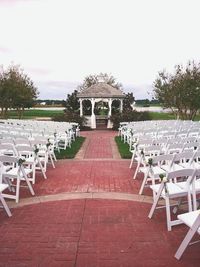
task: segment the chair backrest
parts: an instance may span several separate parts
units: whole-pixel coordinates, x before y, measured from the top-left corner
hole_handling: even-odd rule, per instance
[[[200,147],[200,143],[195,141],[193,142],[185,143],[183,149],[184,150],[191,149],[196,150]]]
[[[183,147],[185,145],[182,143],[172,143],[174,144],[169,144],[168,148],[167,149],[167,153],[179,153],[183,151]]]
[[[194,154],[193,150],[188,150],[184,151],[180,153],[177,153],[173,156],[175,156],[174,159],[174,163],[188,163],[188,166],[190,166],[192,162]]]
[[[155,156],[159,155],[162,149],[163,148],[159,145],[150,145],[152,146],[148,146],[144,148],[144,154],[146,155]]]
[[[17,163],[19,159],[20,158],[12,156],[0,155],[0,162],[5,163]]]
[[[177,181],[179,178],[183,179],[181,178],[186,178],[187,180],[186,187],[188,188],[194,178],[196,171],[196,169],[190,168],[187,168],[179,170],[169,172],[167,175],[167,179],[171,182]]]
[[[24,138],[16,138],[14,141],[14,142],[16,146],[21,145],[19,146],[24,145],[29,145],[30,147],[30,141],[28,139]]]
[[[152,158],[152,164],[155,165],[161,166],[162,165],[166,164],[170,166],[170,168],[172,164],[175,156],[174,154],[161,154],[163,155],[159,155]]]
[[[27,158],[28,157],[34,156],[35,155],[34,150],[34,148],[30,146],[20,145],[22,146],[17,146],[16,148],[19,156],[23,156]]]
[[[17,152],[15,147],[14,144],[0,144],[0,154],[7,155],[17,156]]]

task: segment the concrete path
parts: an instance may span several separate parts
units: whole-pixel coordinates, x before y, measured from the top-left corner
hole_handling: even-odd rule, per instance
[[[150,190],[146,190],[144,196],[138,196],[138,192],[141,182],[141,175],[134,182],[132,178],[134,170],[129,170],[129,160],[121,160],[116,148],[114,140],[115,132],[109,131],[92,131],[81,133],[87,138],[75,160],[62,160],[57,162],[54,170],[50,165],[47,173],[48,179],[44,180],[38,173],[34,189],[36,193],[36,197],[31,197],[25,188],[21,190],[20,202],[17,206],[13,201],[9,202],[13,216],[9,219],[2,210],[0,213],[0,267],[27,267],[32,266],[47,267],[73,267],[151,267],[155,266],[159,267],[172,266],[195,267],[200,265],[199,243],[189,247],[180,262],[175,259],[174,255],[187,230],[186,226],[175,226],[171,233],[166,230],[166,219],[164,210],[159,210],[151,221],[147,216],[151,206],[152,199]]]

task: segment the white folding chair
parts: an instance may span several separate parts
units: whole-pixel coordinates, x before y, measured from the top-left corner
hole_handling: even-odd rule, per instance
[[[131,168],[134,160],[135,158],[137,162],[138,161],[140,157],[140,153],[143,148],[144,151],[145,147],[153,145],[153,140],[152,138],[148,138],[147,140],[147,138],[143,139],[142,137],[142,139],[140,138],[139,140],[134,142],[134,143],[131,144],[130,151],[132,154],[131,162],[130,163],[129,168]]]
[[[167,225],[168,231],[171,231],[172,227],[172,226],[177,225],[181,223],[180,220],[172,220],[171,218],[170,203],[170,199],[176,199],[180,200],[180,198],[185,197],[187,197],[188,205],[188,210],[192,212],[192,191],[191,186],[194,180],[194,178],[196,174],[196,170],[192,169],[181,169],[183,170],[173,171],[168,173],[166,177],[167,181],[167,182],[163,180],[160,184],[156,184],[151,186],[150,187],[156,195],[153,202],[151,209],[148,216],[151,219],[158,204],[159,200],[161,198],[165,200],[165,206],[162,206],[166,208]],[[183,177],[188,180],[185,184],[181,184],[179,185],[178,179],[182,179]]]
[[[33,147],[25,145],[19,145],[15,147],[18,153],[18,156],[26,158],[25,159],[24,167],[27,167],[28,169],[32,169],[32,176],[28,179],[34,184],[35,184],[36,168],[40,170],[42,170],[41,171],[43,175],[44,179],[47,179],[47,177],[43,168],[42,164],[40,160],[40,158],[36,152],[35,154],[35,151]]]
[[[6,212],[9,217],[13,216],[12,215],[10,210],[3,196],[3,191],[7,189],[8,187],[8,185],[3,183],[0,183],[0,200],[2,204],[2,205]]]
[[[198,233],[200,236],[200,210],[196,210],[191,212],[179,215],[178,214],[178,219],[183,223],[187,225],[190,228],[182,242],[177,251],[175,255],[175,257],[178,261],[181,258],[188,245],[193,243],[190,243],[195,234]],[[195,241],[194,243],[196,243]]]
[[[142,183],[139,192],[140,196],[142,194],[145,187],[147,186],[149,187],[151,182],[151,185],[154,185],[156,181],[160,181],[160,179],[159,175],[162,174],[166,176],[167,171],[164,169],[171,169],[171,165],[173,164],[174,155],[172,154],[165,154],[157,156],[156,156],[151,159],[151,164],[146,165],[148,166],[140,167],[140,172],[143,172],[144,174],[143,182]]]
[[[149,158],[160,155],[162,151],[162,147],[158,145],[152,145],[148,146],[143,148],[145,149],[141,149],[141,151],[139,153],[137,159],[136,157],[137,165],[133,178],[134,179],[136,179],[137,175],[140,170],[140,165],[145,166],[147,165]]]
[[[16,187],[15,194],[9,194],[7,193],[3,194],[3,197],[6,198],[14,199],[16,202],[17,203],[19,202],[19,198],[21,182],[22,180],[25,181],[31,194],[34,195],[35,195],[34,191],[28,178],[28,174],[29,176],[32,172],[32,170],[24,167],[22,163],[20,163],[20,159],[19,157],[7,156],[0,156],[0,159],[1,167],[6,165],[7,163],[10,168],[1,168],[3,169],[2,176],[2,180],[7,182],[8,186],[13,188]],[[11,181],[15,180],[16,180],[16,184],[11,184]]]

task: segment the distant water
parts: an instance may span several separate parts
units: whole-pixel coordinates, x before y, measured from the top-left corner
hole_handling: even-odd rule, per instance
[[[135,110],[140,111],[158,112],[164,112],[166,113],[171,111],[168,109],[164,109],[160,107],[134,107]],[[62,107],[48,107],[46,108],[42,107],[39,107],[35,108],[30,108],[33,110],[56,110],[54,111],[59,110],[63,110],[66,108]]]

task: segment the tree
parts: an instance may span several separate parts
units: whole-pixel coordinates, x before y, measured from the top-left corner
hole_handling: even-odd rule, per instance
[[[33,106],[34,102],[37,97],[38,93],[37,89],[34,85],[32,80],[27,76],[19,66],[15,65],[10,65],[7,70],[1,69],[0,76],[0,101],[1,113],[3,117],[5,117],[9,108],[12,108],[17,109],[20,119],[22,116],[25,108],[29,108]]]
[[[72,94],[68,94],[67,97],[65,105],[67,111],[70,111],[74,113],[78,113],[79,111],[79,105],[80,107],[77,95],[78,91],[76,89]]]
[[[123,112],[133,111],[132,110],[132,104],[133,104],[135,99],[133,95],[133,93],[127,93],[125,96],[124,100],[123,101]]]
[[[102,82],[104,82],[120,90],[122,90],[122,84],[116,82],[116,78],[113,78],[115,77],[106,73],[100,73],[99,75],[93,74],[95,75],[90,75],[85,78],[83,82],[78,88],[80,91],[84,89],[88,88],[93,85],[99,82],[99,78],[101,78]]]
[[[193,120],[197,112],[200,107],[200,63],[197,64],[193,61],[189,61],[185,68],[181,65],[175,66],[174,73],[170,74],[165,71],[160,72],[157,78],[154,83],[154,90],[155,98],[162,104],[164,108],[170,108],[173,113],[178,117],[182,119],[188,119]]]

